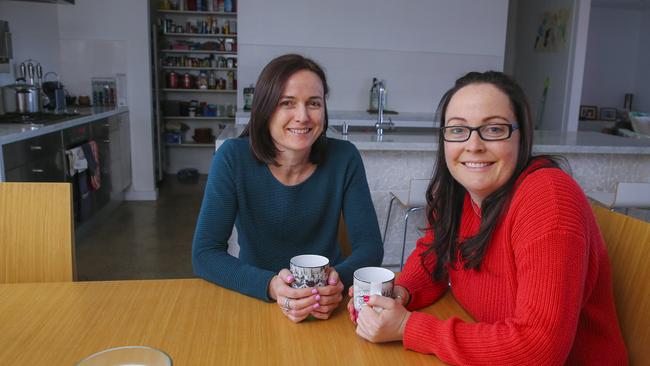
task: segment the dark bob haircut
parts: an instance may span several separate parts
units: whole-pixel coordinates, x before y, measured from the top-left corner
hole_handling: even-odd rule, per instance
[[[269,62],[262,71],[257,81],[251,111],[251,116],[248,124],[240,137],[249,136],[252,153],[257,160],[266,164],[279,165],[276,160],[276,156],[279,152],[274,143],[269,130],[269,122],[278,105],[288,79],[298,71],[306,70],[314,73],[320,78],[323,87],[324,126],[323,131],[312,147],[310,152],[309,161],[314,164],[318,164],[323,161],[327,145],[326,132],[328,125],[328,117],[326,99],[329,89],[323,69],[314,61],[298,54],[287,54],[278,57]]]

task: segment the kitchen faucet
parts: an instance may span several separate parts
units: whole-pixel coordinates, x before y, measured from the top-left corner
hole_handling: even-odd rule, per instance
[[[375,125],[377,133],[377,136],[382,136],[385,128],[391,129],[394,125],[392,121],[384,122],[384,117],[385,99],[386,101],[385,95],[386,91],[383,80],[377,80],[378,100],[378,113],[377,122]]]

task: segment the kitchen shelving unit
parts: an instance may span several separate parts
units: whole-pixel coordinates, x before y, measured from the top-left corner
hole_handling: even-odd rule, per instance
[[[237,99],[237,66],[238,62],[236,25],[238,13],[234,12],[199,10],[174,10],[162,9],[165,1],[159,0],[156,15],[157,20],[155,32],[157,36],[154,45],[156,84],[156,107],[160,138],[164,142],[159,148],[159,170],[173,175],[181,168],[196,168],[204,172],[210,163],[214,149],[214,143],[201,143],[193,141],[192,137],[196,128],[211,128],[213,136],[218,136],[219,132],[228,124],[234,124]],[[196,116],[190,117],[184,108],[172,108],[168,106],[193,101],[205,104],[206,108],[197,108]],[[181,142],[168,142],[179,139],[164,135],[170,132],[171,127],[177,127],[181,123],[190,127],[181,136]],[[198,89],[198,79],[202,72],[208,77],[212,74],[217,83],[210,83],[208,89]],[[185,75],[189,75],[192,80],[192,88],[183,88]],[[168,77],[172,72],[177,74],[177,85],[170,85]],[[173,115],[164,114],[170,110],[181,110]],[[187,0],[180,0],[182,8],[187,6]],[[215,9],[218,1],[213,1]],[[205,5],[211,1],[202,1]],[[163,178],[160,171],[159,179]]]

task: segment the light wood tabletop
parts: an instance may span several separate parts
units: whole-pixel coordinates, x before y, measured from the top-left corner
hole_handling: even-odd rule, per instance
[[[400,342],[372,344],[357,336],[343,305],[327,321],[309,320],[295,324],[286,319],[276,305],[263,302],[222,288],[199,279],[157,280],[51,283],[0,284],[0,365],[71,365],[91,354],[107,348],[129,345],[145,345],[161,349],[171,356],[174,365],[397,365],[442,364],[435,356],[418,354],[404,349]],[[472,320],[449,293],[424,311],[445,319],[455,315],[466,320]]]

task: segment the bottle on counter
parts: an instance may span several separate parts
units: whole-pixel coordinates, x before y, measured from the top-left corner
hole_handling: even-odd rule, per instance
[[[254,92],[254,85],[250,83],[249,87],[243,88],[244,104],[243,109],[246,111],[250,111],[252,107],[252,104]]]
[[[378,110],[378,96],[379,94],[377,82],[377,78],[373,77],[372,84],[369,94],[369,109],[372,110]]]

